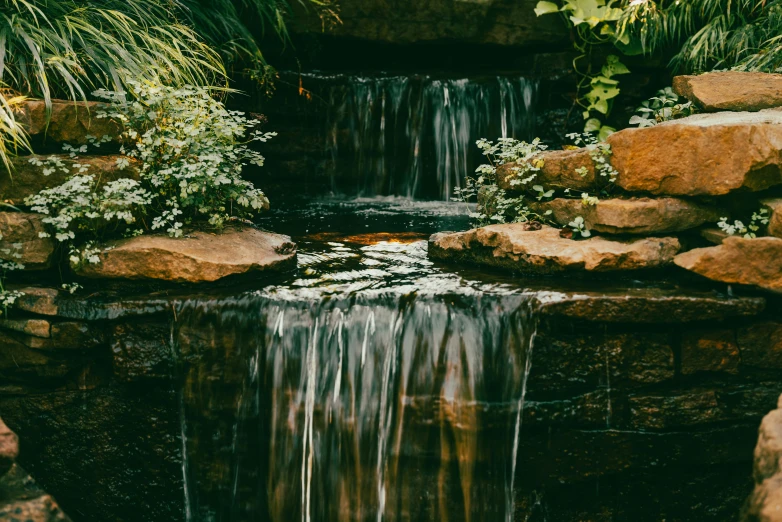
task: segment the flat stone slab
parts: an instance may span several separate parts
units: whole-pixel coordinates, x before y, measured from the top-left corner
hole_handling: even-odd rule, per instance
[[[540,305],[541,312],[545,315],[592,321],[616,323],[684,323],[697,321],[720,320],[736,317],[748,317],[758,315],[765,309],[766,301],[761,297],[744,297],[728,298],[701,291],[684,291],[649,288],[624,288],[602,292],[593,291],[579,292],[534,292],[535,296]]]
[[[715,208],[679,198],[664,197],[660,198],[601,199],[596,205],[584,206],[581,200],[558,198],[546,202],[532,203],[528,206],[539,214],[551,211],[548,217],[564,227],[578,215],[583,217],[588,228],[602,233],[613,234],[660,234],[682,231],[697,227],[707,222],[715,222],[720,218]]]
[[[702,111],[712,112],[721,111],[755,111],[782,106],[782,74],[755,72],[725,71],[720,71],[696,75],[689,75],[677,76],[673,78],[673,91],[689,100]]]
[[[242,230],[228,229],[217,235],[199,231],[184,238],[174,238],[158,235],[143,236],[109,243],[100,254],[100,263],[94,264],[85,263],[76,269],[77,274],[87,277],[98,278],[143,279],[193,283],[214,281],[233,275],[266,271],[280,271],[295,266],[296,247],[287,236],[247,228]]]
[[[24,199],[39,192],[44,189],[52,188],[60,185],[77,172],[73,167],[74,164],[86,165],[87,169],[82,175],[92,174],[103,182],[124,178],[138,179],[139,174],[136,162],[132,161],[128,166],[121,168],[117,165],[118,160],[131,160],[125,156],[119,155],[91,156],[81,156],[73,159],[66,155],[37,155],[33,156],[20,156],[12,159],[13,170],[10,177],[4,169],[0,174],[0,200],[10,200],[17,204],[23,204]],[[47,163],[47,158],[57,158],[66,166],[67,172],[59,168],[53,169],[50,173],[51,165]],[[45,165],[37,165],[30,162],[31,159],[43,161]]]
[[[657,195],[690,196],[709,196],[724,195],[738,190],[759,191],[782,183],[782,110],[770,109],[758,112],[700,114],[650,127],[625,129],[609,136],[607,141],[612,147],[611,163],[619,173],[616,184],[623,189],[632,192],[645,192]]]
[[[117,122],[109,118],[97,118],[98,112],[109,106],[98,102],[76,102],[65,100],[52,100],[51,107],[51,118],[47,117],[46,106],[44,100],[27,100],[17,111],[15,117],[24,127],[30,136],[44,136],[47,140],[74,145],[82,145],[88,143],[87,135],[100,139],[108,135],[112,141],[118,141],[123,127]]]
[[[46,231],[42,220],[44,216],[39,214],[18,212],[0,212],[0,260],[11,261],[23,264],[26,269],[45,269],[50,267],[52,263],[52,258],[55,248],[55,244],[52,238],[41,238],[40,234]]]
[[[51,335],[51,325],[49,321],[42,319],[9,319],[0,319],[0,329],[2,329],[16,332],[31,336],[42,338],[49,338]]]
[[[696,249],[677,255],[674,260],[676,265],[713,280],[725,283],[751,285],[777,292],[782,292],[782,239],[773,237],[764,237],[751,239],[732,236],[724,239],[722,243],[716,246]]]
[[[533,182],[526,184],[530,187],[535,184],[554,185],[561,187],[567,187],[577,190],[592,190],[595,185],[595,171],[594,162],[586,148],[568,150],[555,150],[543,152],[535,158],[543,160],[543,165],[537,174]],[[518,168],[517,163],[509,163],[498,167],[496,175],[498,188],[509,191],[524,191],[525,186],[516,182],[521,178],[514,169]],[[583,176],[575,171],[580,168],[585,168],[587,173]]]
[[[770,216],[767,231],[769,235],[782,238],[782,198],[773,198],[761,200],[761,204],[770,211]]]
[[[463,261],[521,271],[540,273],[553,273],[567,271],[593,271],[598,272],[635,270],[660,267],[670,264],[681,246],[677,238],[646,238],[633,241],[613,241],[598,237],[581,240],[562,239],[559,228],[545,227],[539,230],[528,230],[527,224],[516,223],[489,226],[462,232],[434,234],[429,240],[429,254],[431,258],[449,261]]]

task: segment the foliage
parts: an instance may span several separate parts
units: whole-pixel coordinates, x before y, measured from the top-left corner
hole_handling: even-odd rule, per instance
[[[63,185],[43,191],[25,201],[33,210],[47,215],[43,222],[51,227],[58,241],[69,243],[72,264],[99,262],[97,242],[117,237],[135,236],[151,230],[164,229],[173,237],[183,235],[183,226],[201,223],[220,229],[227,220],[249,217],[269,206],[264,193],[241,177],[242,167],[249,163],[263,165],[263,156],[249,149],[245,140],[265,142],[276,134],[256,131],[258,121],[245,119],[242,113],[228,110],[203,87],[167,87],[152,83],[125,80],[136,100],[124,103],[124,94],[105,90],[95,91],[95,96],[111,102],[111,108],[96,117],[111,117],[123,122],[126,129],[119,168],[135,161],[139,166],[140,178],[105,181],[85,170],[85,166],[77,162],[71,166],[71,176]],[[73,148],[66,144],[65,149],[74,155]]]
[[[575,238],[578,235],[583,238],[587,238],[591,236],[591,232],[586,227],[583,216],[577,216],[572,221],[567,224],[572,230]]]
[[[6,257],[9,256],[16,260],[0,260],[0,315],[7,312],[7,308],[15,303],[16,300],[24,295],[22,292],[6,289],[6,280],[9,272],[16,270],[20,270],[24,269],[24,265],[16,261],[22,257],[20,251],[23,245],[16,243],[7,248],[3,249],[2,252]],[[2,233],[0,235],[0,242],[3,238]]]
[[[695,108],[691,102],[681,103],[678,95],[669,87],[667,87],[658,91],[656,96],[644,101],[640,107],[636,110],[637,114],[631,117],[629,121],[630,125],[636,125],[641,128],[653,126],[660,122],[672,120],[691,115],[696,112]]]
[[[717,224],[720,229],[729,235],[740,235],[747,239],[752,239],[756,238],[758,233],[762,227],[768,225],[770,217],[768,209],[763,208],[753,213],[748,225],[739,220],[735,220],[730,224],[727,217],[722,217]]]

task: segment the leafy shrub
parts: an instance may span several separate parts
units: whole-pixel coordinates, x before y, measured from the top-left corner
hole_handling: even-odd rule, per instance
[[[173,237],[181,237],[185,224],[221,228],[227,220],[249,218],[268,207],[268,200],[263,192],[241,177],[242,168],[249,163],[263,165],[263,156],[247,147],[250,141],[265,142],[276,134],[257,130],[258,120],[247,120],[242,113],[227,110],[222,103],[212,97],[208,89],[200,87],[173,88],[152,83],[128,80],[134,100],[126,103],[124,93],[102,90],[96,91],[94,95],[109,102],[110,108],[96,116],[114,118],[125,124],[124,141],[118,167],[124,167],[131,162],[139,164],[139,179],[122,179],[104,182],[77,163],[72,166],[72,175],[63,185],[43,191],[25,201],[33,210],[48,215],[43,221],[52,228],[57,240],[69,244],[72,263],[98,262],[96,242],[113,238],[140,235],[152,230],[164,229]],[[74,154],[74,148],[65,144],[65,150]]]

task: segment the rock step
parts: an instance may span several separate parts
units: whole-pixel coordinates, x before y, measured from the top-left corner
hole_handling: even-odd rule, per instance
[[[114,141],[118,141],[122,130],[122,125],[109,118],[99,118],[98,113],[109,105],[96,102],[76,102],[65,100],[52,100],[50,118],[47,114],[45,100],[27,100],[16,112],[16,118],[22,125],[31,137],[40,137],[48,141],[78,145],[88,144],[88,135],[99,139],[108,136]]]
[[[39,214],[18,212],[0,212],[0,260],[23,264],[26,270],[46,269],[52,266],[52,259],[56,244],[52,238],[42,238],[38,235],[46,231],[42,220],[44,216]]]
[[[463,232],[434,234],[429,241],[429,258],[451,261],[467,261],[477,264],[535,273],[554,273],[568,271],[592,271],[596,272],[625,271],[653,268],[669,265],[680,248],[678,239],[669,237],[663,238],[645,238],[632,241],[613,241],[598,237],[581,240],[572,240],[561,237],[559,228],[545,227],[532,231],[526,223],[493,225]]]
[[[645,193],[670,196],[718,196],[740,191],[760,191],[782,183],[782,109],[768,109],[757,112],[699,114],[645,128],[630,128],[615,133],[607,138],[612,154],[610,161],[619,174],[615,184],[629,193]],[[582,191],[595,192],[598,187],[592,160],[587,149],[545,152],[536,158],[545,161],[533,183],[560,190],[567,188]],[[517,164],[510,163],[499,167],[497,173],[497,185],[504,190],[521,191],[525,186],[512,183],[518,177],[513,170]],[[582,167],[588,169],[583,177],[575,171]]]
[[[712,280],[730,284],[752,285],[776,292],[782,292],[782,239],[774,237],[762,237],[753,239],[731,236],[726,238],[717,246],[696,249],[677,255],[674,259],[675,264]]]
[[[0,173],[0,200],[9,200],[18,205],[23,204],[24,199],[39,192],[44,189],[56,187],[64,183],[68,178],[77,173],[81,169],[73,168],[75,164],[86,166],[86,170],[81,174],[100,176],[102,182],[125,178],[137,179],[139,174],[137,162],[133,161],[126,166],[121,167],[117,164],[119,160],[130,160],[126,156],[118,155],[92,156],[82,156],[75,158],[71,158],[67,155],[34,155],[17,157],[12,160],[13,169],[10,175],[6,172]],[[63,168],[55,167],[51,164],[55,161],[62,162]],[[41,165],[31,163],[31,160],[44,163]]]
[[[673,78],[673,90],[679,95],[689,100],[699,109],[706,112],[727,111],[755,111],[782,106],[782,74],[755,72],[725,71],[719,71],[696,75],[689,75],[677,76]]]
[[[108,243],[100,254],[100,262],[95,264],[86,263],[76,268],[76,273],[82,276],[96,278],[144,279],[194,283],[214,281],[232,275],[264,271],[281,271],[295,266],[296,246],[289,237],[249,228],[241,230],[228,229],[218,234],[197,232],[183,238],[174,238],[158,235],[144,235],[133,238]]]
[[[649,198],[611,199],[602,199],[595,205],[583,206],[581,199],[569,199],[559,198],[544,202],[530,203],[529,208],[541,215],[550,210],[548,217],[564,227],[577,216],[583,216],[588,229],[607,234],[661,234],[682,231],[697,227],[707,222],[716,222],[719,218],[716,208],[681,199],[667,197],[656,199]]]

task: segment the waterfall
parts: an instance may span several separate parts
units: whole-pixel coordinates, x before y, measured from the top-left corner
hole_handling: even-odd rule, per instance
[[[415,198],[448,200],[456,187],[461,187],[467,174],[473,172],[481,160],[474,141],[481,138],[511,137],[528,140],[534,136],[534,105],[537,83],[522,77],[499,77],[464,79],[446,79],[427,76],[388,76],[368,77],[304,74],[304,81],[325,100],[329,107],[326,122],[327,146],[333,161],[332,183],[334,191],[362,196],[393,195]]]
[[[184,303],[177,312],[175,348],[182,363],[185,456],[187,512],[191,521],[382,521],[425,520],[479,522],[514,520],[516,458],[536,315],[528,296],[456,295],[424,296],[408,294],[333,298],[316,302],[278,299],[265,294]]]

